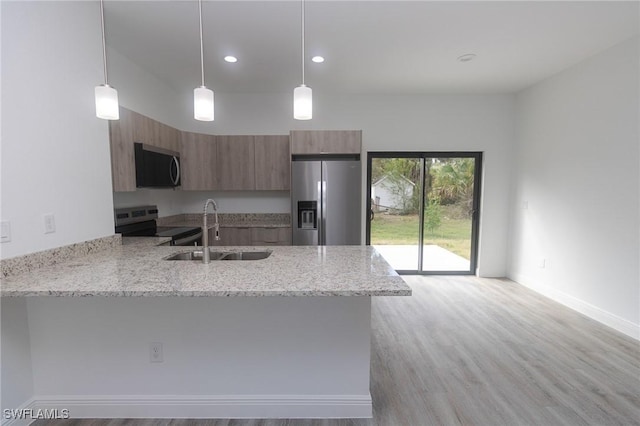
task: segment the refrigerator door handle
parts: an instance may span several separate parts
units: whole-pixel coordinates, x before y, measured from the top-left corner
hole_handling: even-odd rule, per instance
[[[324,160],[321,163],[321,181],[320,194],[321,198],[320,209],[320,215],[321,227],[319,230],[319,245],[326,245],[326,228],[327,206],[327,164]]]
[[[322,176],[321,180],[316,182],[317,190],[317,215],[316,219],[317,225],[318,245],[323,245],[324,243],[323,232],[324,228],[323,217],[323,185]]]
[[[322,214],[321,218],[322,222],[322,231],[321,235],[322,241],[322,246],[327,244],[326,232],[327,226],[326,227],[327,208],[327,181],[323,179],[322,184]]]

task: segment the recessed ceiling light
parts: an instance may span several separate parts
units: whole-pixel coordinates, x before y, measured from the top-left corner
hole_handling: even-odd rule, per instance
[[[458,57],[457,60],[460,62],[467,62],[471,61],[476,58],[476,55],[471,53],[467,54],[465,54]]]
[[[239,60],[234,56],[233,56],[227,55],[229,56],[225,56],[224,60],[229,63],[235,63]]]
[[[320,56],[313,56],[311,60],[315,63],[321,63],[325,61],[324,57]]]

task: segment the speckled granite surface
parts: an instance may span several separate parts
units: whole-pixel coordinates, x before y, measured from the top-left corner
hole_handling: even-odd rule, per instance
[[[289,213],[279,214],[268,214],[264,213],[256,214],[234,213],[219,213],[219,219],[220,227],[291,227],[291,217]],[[189,226],[193,227],[202,226],[202,214],[194,213],[188,213],[158,218],[156,221],[159,226]],[[210,213],[208,216],[208,224],[214,224],[214,215]]]
[[[122,245],[124,245],[139,248],[149,248],[157,246],[171,241],[173,239],[170,237],[152,237],[146,236],[144,237],[122,237]]]
[[[11,276],[25,273],[72,259],[116,247],[121,246],[121,234],[114,235],[52,249],[7,259],[0,260],[1,277],[5,278]]]
[[[305,246],[269,247],[273,254],[267,259],[252,261],[212,261],[208,264],[194,261],[168,261],[162,259],[174,253],[188,251],[185,247],[154,247],[150,237],[140,240],[30,272],[5,278],[2,283],[1,297],[46,296],[80,297],[95,296],[188,296],[192,297],[215,296],[403,296],[411,295],[411,290],[372,246],[336,246],[314,247]],[[268,249],[257,247],[215,247],[218,251],[251,251]]]

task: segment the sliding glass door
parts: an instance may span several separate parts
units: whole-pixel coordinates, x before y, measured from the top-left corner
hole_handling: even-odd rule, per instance
[[[401,273],[447,274],[474,274],[476,266],[478,218],[480,186],[481,153],[462,152],[450,153],[429,153],[370,152],[368,156],[368,201],[369,217],[367,223],[367,244],[373,245],[385,257],[392,267]]]
[[[369,184],[370,192],[370,226],[373,243],[386,259],[392,259],[394,269],[407,270],[418,270],[421,241],[421,218],[419,214],[423,180],[422,171],[422,160],[417,157],[402,157],[384,158],[370,159],[371,180]]]

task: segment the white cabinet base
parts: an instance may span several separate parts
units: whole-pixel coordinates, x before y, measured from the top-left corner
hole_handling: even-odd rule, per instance
[[[35,400],[39,408],[69,409],[71,418],[307,418],[372,417],[372,408],[369,390],[371,297],[287,297],[187,298],[174,297],[104,298],[60,298],[34,297],[27,300]],[[154,342],[162,342],[164,363],[150,363],[148,346]]]

